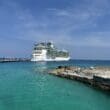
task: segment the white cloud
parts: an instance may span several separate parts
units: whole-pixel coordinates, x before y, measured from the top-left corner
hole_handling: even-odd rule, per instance
[[[76,8],[72,7],[72,6],[68,8],[64,9],[53,8],[49,8],[40,14],[41,15],[35,13],[31,13],[29,9],[23,9],[15,2],[5,2],[5,6],[9,8],[6,9],[11,9],[15,10],[15,19],[18,20],[18,24],[16,26],[19,32],[18,31],[18,35],[16,35],[17,38],[26,40],[39,41],[51,40],[57,43],[58,44],[72,46],[109,46],[109,43],[105,40],[101,39],[106,35],[110,36],[110,33],[106,32],[107,33],[103,32],[103,36],[101,35],[97,35],[97,32],[91,35],[91,32],[86,35],[87,36],[82,35],[82,37],[74,34],[74,32],[83,29],[88,29],[88,27],[92,27],[97,26],[97,21],[99,18],[104,16],[104,15],[109,13],[110,12],[106,10],[109,9],[108,0],[95,0],[91,1],[89,0],[85,0],[86,2],[84,3],[91,3],[88,5],[89,4],[84,4],[80,5]],[[72,31],[73,35],[70,34]],[[40,19],[38,19],[38,15]]]

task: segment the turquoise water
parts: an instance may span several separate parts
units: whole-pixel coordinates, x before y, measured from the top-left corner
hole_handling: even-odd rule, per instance
[[[83,84],[79,82],[70,80],[64,79],[47,74],[47,70],[55,67],[59,65],[71,65],[86,66],[105,65],[109,65],[110,67],[110,62],[108,61],[89,61],[73,60],[75,61],[63,62],[52,62],[46,63],[42,62],[38,63],[26,62],[0,63],[0,110],[110,110],[110,93],[108,92],[101,91],[93,88],[88,85]]]

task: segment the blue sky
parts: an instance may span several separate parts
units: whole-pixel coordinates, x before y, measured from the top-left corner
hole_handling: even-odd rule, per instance
[[[108,0],[0,0],[0,57],[4,56],[5,57],[30,57],[33,44],[33,43],[43,41],[53,41],[59,48],[63,48],[68,49],[73,59],[110,59],[110,50],[109,52],[110,46],[110,1]]]

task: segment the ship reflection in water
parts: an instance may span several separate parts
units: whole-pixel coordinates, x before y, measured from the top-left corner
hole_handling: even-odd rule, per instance
[[[34,72],[39,73],[37,72],[42,73],[46,73],[47,71],[48,65],[47,67],[47,62],[34,62],[33,64],[33,68]]]

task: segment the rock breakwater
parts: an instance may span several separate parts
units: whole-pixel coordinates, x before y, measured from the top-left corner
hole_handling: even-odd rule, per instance
[[[75,80],[88,84],[92,85],[91,86],[99,88],[103,90],[107,90],[110,91],[110,67],[96,67],[84,68],[69,66],[58,66],[58,67],[48,72],[50,73],[50,74],[65,78],[72,79],[70,80]]]

